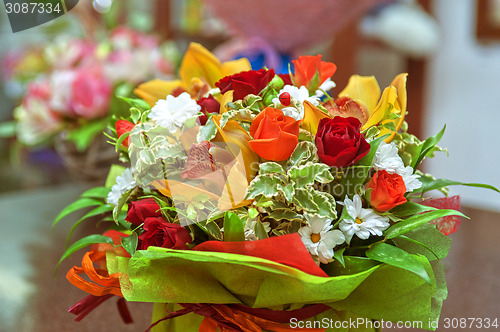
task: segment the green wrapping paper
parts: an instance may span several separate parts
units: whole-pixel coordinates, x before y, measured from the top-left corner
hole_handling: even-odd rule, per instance
[[[328,277],[317,277],[287,266],[263,259],[242,255],[212,252],[186,251],[152,247],[144,251],[138,251],[130,258],[108,256],[110,273],[122,272],[120,280],[124,297],[129,301],[164,303],[238,303],[257,308],[268,308],[282,310],[290,308],[296,308],[308,303],[325,303],[333,309],[311,320],[327,317],[337,320],[352,316],[367,317],[377,320],[404,321],[421,321],[423,328],[431,329],[428,324],[438,318],[442,302],[446,296],[446,288],[441,265],[436,262],[430,263],[427,258],[421,255],[413,256],[423,263],[431,279],[431,284],[426,283],[423,279],[408,271],[384,264],[380,264],[365,258],[350,258],[346,263],[345,274]],[[190,331],[186,324],[197,315],[191,314],[160,324],[159,328],[164,325],[169,327],[164,331]],[[155,308],[155,319],[161,318],[164,305]]]

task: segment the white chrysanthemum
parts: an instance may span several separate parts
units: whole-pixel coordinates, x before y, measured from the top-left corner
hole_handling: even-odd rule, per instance
[[[385,170],[389,173],[399,173],[400,169],[404,169],[404,164],[401,158],[398,153],[398,149],[394,143],[387,144],[386,142],[382,141],[379,146],[375,154],[373,161],[374,166],[376,170]]]
[[[177,97],[169,95],[164,99],[158,100],[151,110],[149,118],[156,121],[156,123],[162,127],[167,128],[172,133],[176,132],[188,119],[193,117],[201,110],[201,106],[196,103],[187,92],[184,92]]]
[[[413,168],[409,166],[405,167],[403,161],[399,155],[396,145],[392,142],[388,144],[382,141],[375,154],[373,161],[374,166],[376,170],[384,170],[390,173],[395,173],[401,175],[405,184],[407,193],[421,187],[422,183],[417,179],[421,176],[413,174]]]
[[[413,173],[413,168],[410,166],[408,166],[402,170],[398,174],[402,176],[404,182],[406,187],[406,191],[409,192],[418,189],[422,187],[422,183],[417,179],[421,176]]]
[[[316,256],[319,261],[324,264],[331,262],[333,258],[334,254],[333,248],[337,245],[339,245],[345,242],[345,237],[343,233],[337,229],[332,230],[333,226],[330,219],[316,217],[312,218],[306,217],[308,220],[308,226],[301,227],[298,232],[306,248],[307,248],[311,255]]]
[[[316,96],[309,96],[309,91],[304,85],[299,88],[292,85],[286,85],[278,92],[278,97],[273,99],[273,103],[277,106],[280,106],[281,104],[279,97],[284,91],[290,94],[291,103],[289,107],[284,107],[282,110],[285,116],[289,116],[297,120],[302,120],[304,115],[304,109],[303,105],[304,101],[308,101],[314,105],[319,105],[319,98]]]
[[[360,197],[356,194],[351,201],[346,195],[344,202],[344,209],[347,209],[348,214],[353,219],[344,219],[340,221],[339,228],[345,234],[347,243],[349,243],[354,235],[356,235],[361,239],[368,239],[372,235],[383,236],[383,231],[389,227],[388,218],[377,214],[374,210],[370,209],[362,208],[362,202]]]
[[[332,81],[330,77],[323,82],[315,93],[316,96],[320,98],[324,96],[324,91],[326,92],[330,90],[336,86],[335,82]]]
[[[116,180],[116,184],[112,186],[111,190],[108,195],[106,199],[107,203],[117,206],[120,198],[124,193],[133,188],[137,186],[137,183],[133,175],[133,171],[131,168],[127,168],[121,175],[117,176]]]

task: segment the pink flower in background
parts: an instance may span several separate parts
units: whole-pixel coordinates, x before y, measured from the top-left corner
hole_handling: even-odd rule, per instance
[[[75,75],[71,87],[71,100],[70,104],[72,111],[75,115],[90,119],[101,117],[107,114],[110,101],[112,96],[113,88],[112,84],[105,78],[99,70],[95,69],[90,69],[80,68]]]
[[[110,37],[110,41],[113,47],[121,49],[126,48],[130,49],[139,47],[142,48],[148,48],[153,49],[159,47],[159,39],[155,36],[148,35],[127,27],[122,26],[113,30]]]
[[[59,114],[50,107],[50,83],[46,80],[35,81],[29,84],[27,89],[27,93],[21,105],[15,109],[14,115],[18,123],[16,129],[19,140],[28,145],[34,145],[48,138],[59,130],[62,124],[62,120]]]
[[[97,62],[96,52],[97,44],[89,40],[77,39],[59,39],[54,44],[50,44],[45,50],[45,56],[48,62],[55,68],[61,70],[74,68],[84,63],[93,62]]]

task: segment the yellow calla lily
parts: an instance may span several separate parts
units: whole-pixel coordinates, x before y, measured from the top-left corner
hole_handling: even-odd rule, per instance
[[[304,105],[304,114],[303,119],[301,124],[301,128],[311,132],[313,136],[316,134],[320,120],[324,118],[330,118],[330,116],[319,109],[308,101],[305,101],[303,105]]]
[[[154,106],[159,99],[165,99],[167,95],[171,93],[174,89],[180,86],[182,82],[180,80],[168,81],[164,81],[159,79],[156,79],[140,84],[134,91],[135,94],[148,103],[151,107]]]
[[[233,101],[233,90],[229,90],[223,95],[220,101],[220,109],[219,113],[222,114],[226,113],[227,111],[226,104]]]
[[[246,176],[248,183],[252,180],[259,168],[254,165],[258,165],[259,157],[250,147],[248,143],[251,139],[247,131],[239,124],[233,120],[228,121],[223,129],[220,126],[221,115],[215,115],[210,118],[217,127],[218,132],[212,141],[215,142],[221,142],[226,143],[232,154],[237,157],[241,152],[244,164],[241,167],[243,172]]]
[[[339,95],[339,97],[349,97],[366,106],[370,115],[368,119],[362,128],[364,130],[373,126],[394,122],[396,132],[390,130],[385,128],[381,129],[380,135],[391,134],[385,141],[390,142],[403,123],[406,112],[407,103],[406,84],[407,73],[403,73],[396,76],[389,86],[384,91],[380,97],[380,88],[376,80],[373,76],[365,77],[354,75],[350,78],[347,86]],[[394,120],[386,119],[387,115],[386,109],[392,104],[391,113],[401,116]]]
[[[363,103],[367,108],[370,112],[370,116],[375,108],[380,97],[381,90],[377,81],[374,76],[368,76],[352,75],[349,79],[347,86],[339,93],[338,97],[348,97],[356,101]]]
[[[158,99],[163,99],[175,89],[180,87],[191,94],[193,93],[191,85],[194,79],[203,79],[210,87],[214,87],[216,82],[226,76],[245,71],[251,70],[251,65],[247,59],[239,59],[222,63],[209,51],[201,45],[197,43],[191,43],[183,58],[179,72],[180,80],[170,81],[163,81],[158,79],[141,84],[134,90],[134,93],[145,100],[153,107]]]

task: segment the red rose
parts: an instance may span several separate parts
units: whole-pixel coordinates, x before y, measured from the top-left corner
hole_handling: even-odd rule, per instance
[[[159,206],[153,198],[147,198],[138,201],[134,201],[130,202],[128,211],[125,220],[131,222],[134,226],[138,226],[145,222],[146,219],[152,217],[161,217],[161,212]]]
[[[250,134],[253,138],[249,143],[251,149],[257,153],[262,158],[275,161],[280,161],[288,159],[298,143],[299,127],[300,122],[290,117],[284,115],[282,111],[278,109],[267,107],[253,120],[249,130]]]
[[[257,71],[253,70],[243,72],[229,76],[223,78],[214,85],[220,89],[222,94],[230,90],[234,90],[233,99],[235,100],[239,100],[250,94],[258,95],[269,83],[274,78],[275,74],[273,69],[267,70],[261,69]]]
[[[384,170],[381,170],[376,172],[372,179],[368,182],[367,189],[372,189],[370,201],[373,208],[380,212],[386,212],[399,205],[403,204],[407,201],[404,196],[406,192],[406,187],[402,177],[397,174],[391,174]]]
[[[315,141],[318,151],[318,155],[321,161],[329,166],[342,167],[353,165],[367,154],[370,149],[370,145],[366,141],[363,134],[360,133],[361,124],[358,119],[351,117],[344,118],[337,116],[334,119],[326,118],[321,119],[318,126],[318,130],[316,134]]]
[[[177,224],[169,223],[165,221],[162,217],[150,217],[145,220],[143,228],[144,232],[139,237],[140,242],[138,247],[142,250],[146,250],[149,246],[154,246],[173,249],[188,249],[187,243],[192,243],[192,238],[189,232],[183,227]]]
[[[285,86],[286,85],[293,85],[292,79],[291,78],[289,74],[287,73],[285,74],[278,74],[278,75],[283,81]]]
[[[116,133],[118,138],[125,133],[126,133],[130,132],[135,125],[133,123],[126,120],[118,120],[115,124]],[[128,137],[121,143],[126,147],[128,147],[130,143],[130,137]]]
[[[208,119],[208,113],[219,113],[220,109],[220,103],[211,95],[210,94],[208,98],[202,98],[196,102],[200,107],[201,105],[201,113],[205,113],[199,117],[200,123],[201,125],[205,125]]]

